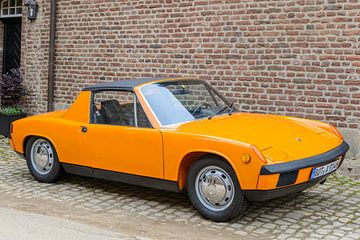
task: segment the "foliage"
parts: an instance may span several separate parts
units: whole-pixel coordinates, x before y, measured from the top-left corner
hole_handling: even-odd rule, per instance
[[[0,114],[7,115],[18,115],[23,113],[22,109],[20,107],[14,106],[16,107],[0,107]]]
[[[25,95],[26,92],[25,87],[23,83],[23,78],[22,78],[20,69],[13,69],[7,73],[3,75],[1,80],[0,81],[0,92],[1,106],[4,107],[10,107],[19,106],[21,98]],[[16,109],[14,108],[19,109],[18,107],[13,108]]]

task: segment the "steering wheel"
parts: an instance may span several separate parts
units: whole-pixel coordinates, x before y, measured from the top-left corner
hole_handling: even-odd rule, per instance
[[[203,107],[208,107],[206,108],[211,107],[213,107],[208,103],[205,102],[203,103],[197,107],[193,110],[193,114],[195,114],[199,112]]]

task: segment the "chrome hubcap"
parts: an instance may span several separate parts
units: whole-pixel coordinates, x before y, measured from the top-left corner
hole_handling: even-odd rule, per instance
[[[37,139],[32,146],[31,151],[31,161],[34,168],[38,173],[44,175],[49,173],[50,172],[54,162],[54,155],[53,150],[51,146],[47,141],[42,139]]]
[[[199,199],[202,204],[207,208],[214,211],[221,211],[227,208],[232,202],[234,198],[234,185],[232,180],[226,171],[219,167],[215,166],[209,166],[202,169],[198,174],[196,180],[196,192]]]

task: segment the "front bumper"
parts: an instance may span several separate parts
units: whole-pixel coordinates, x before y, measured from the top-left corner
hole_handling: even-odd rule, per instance
[[[327,175],[316,179],[315,180],[302,183],[289,186],[288,187],[278,188],[270,190],[250,190],[244,191],[246,198],[250,201],[264,201],[281,197],[288,195],[288,194],[300,192],[314,186],[319,183],[325,180],[330,174]]]
[[[332,172],[318,178],[310,179],[311,172],[314,167],[322,166],[337,160],[341,158],[340,167],[345,157],[346,152],[349,150],[349,146],[346,142],[342,142],[339,146],[325,153],[315,156],[299,160],[284,163],[265,165],[261,168],[257,190],[248,190],[244,192],[249,201],[262,201],[283,196],[290,193],[302,191],[313,186],[327,178]]]
[[[337,147],[325,153],[315,156],[303,159],[293,161],[285,163],[266,165],[263,166],[260,173],[261,175],[265,175],[291,172],[297,170],[315,166],[324,165],[333,161],[339,157],[345,155],[345,153],[349,150],[349,146],[345,141]]]

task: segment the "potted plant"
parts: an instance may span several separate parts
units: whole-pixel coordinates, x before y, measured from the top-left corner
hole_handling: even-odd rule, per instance
[[[3,136],[9,137],[10,133],[10,127],[12,122],[19,119],[26,117],[20,105],[20,101],[26,92],[25,87],[23,83],[23,79],[21,75],[20,69],[11,69],[9,73],[4,74],[0,80],[0,135],[5,135]]]

